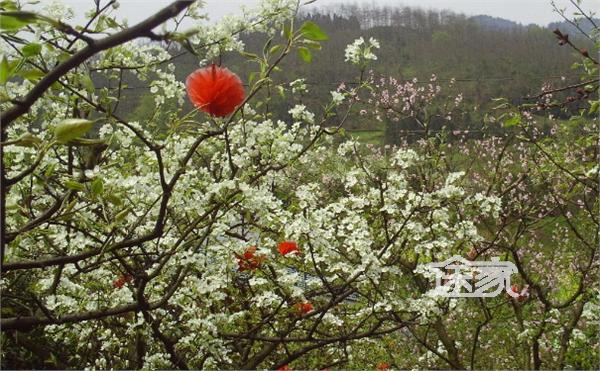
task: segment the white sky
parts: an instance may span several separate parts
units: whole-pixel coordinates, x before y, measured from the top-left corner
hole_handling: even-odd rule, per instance
[[[360,3],[404,6],[405,5],[419,7],[427,9],[448,9],[460,13],[464,13],[468,15],[476,15],[483,14],[512,20],[523,24],[536,23],[540,25],[546,25],[561,18],[553,11],[550,4],[551,0],[349,0],[317,0],[313,6],[325,6],[342,3]],[[127,18],[131,24],[147,17],[153,12],[170,3],[172,0],[120,0],[121,5],[117,13],[119,18]],[[261,0],[205,0],[205,8],[212,20],[217,20],[225,14],[234,14],[239,12],[242,5],[250,7],[257,4]],[[61,0],[65,3],[73,7],[76,13],[75,23],[83,22],[83,13],[93,7],[93,0]],[[600,10],[600,0],[584,0],[583,5],[586,10]],[[569,6],[569,0],[554,0],[561,7]],[[51,0],[41,0],[42,5]],[[572,6],[567,9],[575,10]],[[108,0],[101,0],[102,4]]]

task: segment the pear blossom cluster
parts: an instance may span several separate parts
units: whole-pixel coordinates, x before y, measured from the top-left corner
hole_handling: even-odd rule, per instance
[[[365,40],[362,36],[346,47],[345,52],[345,61],[360,67],[361,69],[365,67],[369,62],[377,60],[377,57],[373,51],[373,49],[379,49],[380,45],[378,40],[372,37],[367,40]]]

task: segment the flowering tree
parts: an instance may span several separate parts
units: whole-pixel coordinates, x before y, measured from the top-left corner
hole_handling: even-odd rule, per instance
[[[561,87],[543,86],[538,95],[527,98],[526,104],[516,106],[503,99],[498,99],[496,109],[485,116],[484,126],[473,133],[468,130],[449,130],[455,112],[466,111],[460,95],[440,94],[449,89],[437,84],[434,77],[424,84],[416,80],[401,82],[393,78],[372,79],[377,87],[366,100],[364,113],[381,120],[385,118],[402,133],[410,133],[418,142],[414,145],[401,140],[399,148],[419,148],[419,155],[436,159],[436,171],[463,170],[462,186],[498,200],[502,212],[492,218],[476,218],[480,239],[471,250],[443,250],[443,258],[457,252],[470,260],[488,260],[495,255],[513,261],[518,269],[518,281],[511,289],[519,295],[493,300],[468,301],[451,299],[439,307],[438,319],[447,329],[445,335],[434,326],[439,343],[426,341],[431,327],[421,321],[412,334],[430,351],[419,359],[425,367],[435,368],[449,365],[454,368],[592,368],[598,357],[598,283],[598,199],[598,121],[593,118],[598,113],[598,63],[587,50],[574,45],[563,32],[555,30],[559,45],[568,45],[580,54],[581,82]],[[556,117],[557,109],[578,112],[567,122]],[[432,256],[418,261],[443,260]],[[598,45],[596,26],[592,40]],[[390,344],[391,354],[398,350]],[[408,356],[402,352],[397,358]]]
[[[348,114],[370,90],[377,114],[417,117],[427,130],[432,101],[443,98],[449,102],[441,117],[448,122],[461,102],[460,96],[442,97],[434,81],[425,90],[392,79],[378,82],[364,76],[370,62],[376,60],[377,39],[359,39],[346,48],[346,60],[357,67],[358,85],[331,92],[319,115],[296,99],[306,87],[299,81],[278,88],[294,105],[286,117],[277,118],[259,110],[258,92],[275,84],[271,74],[294,49],[305,61],[327,36],[313,22],[295,24],[296,1],[270,1],[248,16],[186,31],[175,29],[152,30],[179,14],[199,21],[203,18],[198,4],[179,0],[136,26],[127,27],[110,15],[114,0],[92,12],[88,25],[81,29],[68,26],[66,8],[48,8],[41,14],[27,12],[8,1],[2,17],[2,126],[3,194],[2,321],[3,360],[5,367],[239,369],[272,368],[470,368],[509,368],[571,365],[588,367],[597,352],[595,313],[599,300],[594,285],[596,232],[593,153],[574,171],[563,164],[590,150],[587,138],[560,157],[560,143],[545,143],[535,131],[533,113],[504,105],[497,119],[516,132],[508,137],[461,143],[455,159],[444,136],[426,130],[421,146],[373,149],[339,135]],[[458,254],[481,259],[500,254],[519,267],[518,298],[466,301],[435,297],[423,264]],[[115,114],[122,91],[124,70],[147,83],[155,96],[156,114],[146,122],[131,122]],[[245,89],[235,71],[210,63],[224,50],[240,51],[259,67]],[[185,85],[174,77],[174,43],[198,54],[201,68],[190,75]],[[236,36],[243,30],[265,31],[270,37],[262,55],[247,53]],[[465,156],[473,151],[486,154],[476,166],[464,166]],[[541,224],[556,223],[555,232],[535,239]],[[595,345],[596,349],[578,358],[574,348]],[[186,92],[196,108],[186,113],[183,104]],[[156,41],[147,45],[133,40],[142,36]],[[92,74],[112,83],[101,87]],[[395,86],[391,93],[384,90],[386,81]],[[573,263],[575,271],[560,269]]]

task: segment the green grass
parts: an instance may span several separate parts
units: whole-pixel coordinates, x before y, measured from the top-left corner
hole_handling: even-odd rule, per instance
[[[349,130],[348,132],[352,137],[356,138],[361,142],[367,144],[372,144],[379,145],[383,144],[384,140],[384,130]]]

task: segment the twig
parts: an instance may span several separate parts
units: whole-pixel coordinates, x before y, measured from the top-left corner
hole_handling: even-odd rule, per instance
[[[12,122],[27,112],[32,105],[60,78],[83,63],[92,56],[104,50],[120,45],[137,38],[146,36],[149,31],[176,15],[192,4],[192,1],[186,0],[179,0],[164,8],[154,15],[130,28],[124,30],[102,39],[93,42],[60,64],[40,80],[30,92],[24,97],[19,105],[14,105],[0,116],[2,123],[2,131],[5,131]]]

